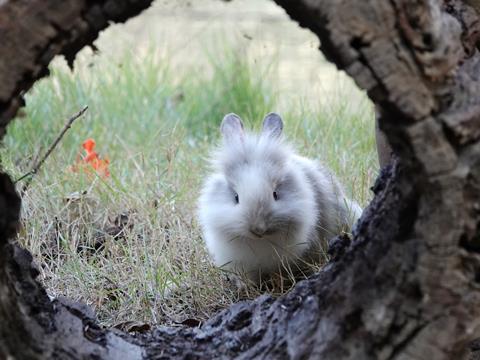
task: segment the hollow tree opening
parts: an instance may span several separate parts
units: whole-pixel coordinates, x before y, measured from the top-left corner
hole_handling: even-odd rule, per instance
[[[51,297],[65,296],[92,306],[101,325],[123,329],[146,328],[151,324],[199,323],[239,300],[253,299],[264,292],[254,287],[239,291],[222,271],[213,266],[205,249],[196,218],[195,207],[203,177],[209,167],[205,159],[219,136],[219,118],[232,111],[246,119],[248,128],[257,128],[266,111],[275,110],[285,118],[285,136],[306,156],[318,158],[340,178],[349,195],[365,206],[372,197],[370,189],[378,172],[373,140],[372,104],[347,75],[325,60],[318,48],[318,40],[314,34],[292,22],[286,13],[273,2],[220,3],[212,0],[203,5],[194,3],[187,7],[177,2],[158,2],[128,23],[115,25],[102,32],[94,44],[96,51],[88,47],[77,53],[72,70],[60,55],[49,64],[50,76],[37,82],[25,96],[26,105],[8,128],[0,154],[5,171],[15,180],[26,174],[59,134],[69,116],[88,103],[88,110],[72,126],[36,175],[16,183],[22,197],[22,228],[16,239],[30,252],[39,266],[39,279]],[[95,177],[78,154],[88,157],[81,143],[95,144],[101,163],[105,157],[111,162]],[[276,281],[267,292],[275,294],[286,292],[292,284]],[[22,189],[33,178],[27,192]],[[319,261],[326,262],[323,253]]]
[[[133,358],[144,356],[156,357],[285,357],[411,359],[456,359],[469,358],[469,342],[479,337],[478,236],[479,156],[478,107],[477,103],[479,54],[476,48],[478,35],[478,15],[473,8],[460,1],[423,1],[393,0],[387,3],[378,0],[330,2],[290,1],[276,0],[292,18],[318,35],[327,58],[350,75],[382,109],[380,125],[399,158],[397,163],[383,171],[374,188],[375,198],[365,212],[352,239],[337,239],[333,259],[324,269],[307,281],[301,282],[288,294],[276,300],[266,296],[236,305],[214,317],[199,329],[159,328],[148,334],[136,337],[98,327],[79,305],[64,300],[51,302],[36,280],[29,253],[6,240],[15,229],[19,202],[7,175],[2,175],[0,198],[3,204],[0,223],[3,239],[0,255],[0,340],[0,353],[21,358],[78,358],[82,357],[117,358],[119,354]],[[11,68],[15,76],[9,78],[7,90],[0,92],[0,117],[6,124],[20,104],[19,96],[43,71],[50,58],[37,55],[67,51],[72,54],[99,31],[84,16],[95,10],[103,19],[122,18],[132,14],[148,2],[122,1],[63,3],[52,1],[55,11],[43,5],[46,23],[31,21],[31,26],[51,30],[58,20],[47,15],[71,13],[68,24],[77,24],[61,36],[32,36],[32,44],[38,41],[38,46],[22,54],[29,60],[2,64],[2,68]],[[8,14],[17,7],[28,6],[33,9],[36,3],[24,4],[5,2],[0,6],[0,14]],[[16,25],[10,23],[11,30],[15,34]]]

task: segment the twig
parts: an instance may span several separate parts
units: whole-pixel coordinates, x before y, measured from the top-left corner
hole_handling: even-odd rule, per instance
[[[16,180],[15,183],[17,183],[22,180],[29,176],[31,177],[27,180],[22,188],[21,192],[22,196],[28,188],[32,180],[34,175],[38,172],[45,161],[55,148],[68,130],[72,126],[73,122],[84,114],[88,108],[86,105],[84,108],[75,114],[70,118],[68,120],[60,133],[52,144],[48,149],[41,159],[34,164],[31,170]]]

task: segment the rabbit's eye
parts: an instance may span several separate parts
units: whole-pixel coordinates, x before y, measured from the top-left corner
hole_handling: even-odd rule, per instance
[[[278,200],[278,195],[276,191],[273,192],[273,197],[275,201]]]
[[[234,193],[235,203],[238,204],[239,202],[239,197],[237,193]]]

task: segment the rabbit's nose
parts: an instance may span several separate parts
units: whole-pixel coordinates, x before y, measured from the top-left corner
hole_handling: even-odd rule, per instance
[[[266,231],[266,227],[261,225],[255,225],[251,227],[250,226],[250,231],[255,235],[259,237],[263,236],[264,235]]]

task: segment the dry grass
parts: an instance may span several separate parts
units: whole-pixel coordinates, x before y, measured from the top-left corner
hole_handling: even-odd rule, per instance
[[[53,63],[51,77],[40,82],[28,95],[24,116],[11,126],[1,153],[3,167],[15,177],[27,172],[34,157],[53,140],[67,117],[88,104],[88,114],[77,122],[34,180],[23,200],[23,227],[17,240],[31,250],[41,267],[41,278],[52,296],[64,295],[93,305],[104,325],[113,325],[132,320],[150,323],[175,323],[190,319],[202,320],[239,299],[257,296],[262,291],[251,287],[241,295],[221,271],[212,266],[204,248],[195,215],[199,186],[206,171],[206,156],[217,138],[217,127],[224,113],[235,111],[256,127],[264,114],[279,107],[277,100],[281,96],[273,82],[266,82],[272,64],[254,65],[240,61],[234,52],[225,49],[225,56],[213,64],[210,75],[202,75],[194,69],[187,70],[182,78],[172,78],[167,59],[159,59],[153,52],[140,59],[128,53],[116,60],[103,56],[98,57],[86,56],[78,61],[73,73],[60,61]],[[320,158],[340,176],[352,196],[364,205],[370,198],[369,190],[377,167],[373,144],[373,111],[369,101],[348,81],[339,74],[338,94],[317,104],[308,105],[293,101],[284,102],[280,109],[286,121],[286,133],[305,155]],[[106,179],[69,171],[83,140],[92,136],[98,141],[97,150],[111,159],[111,177]],[[272,291],[287,291],[280,285]]]

